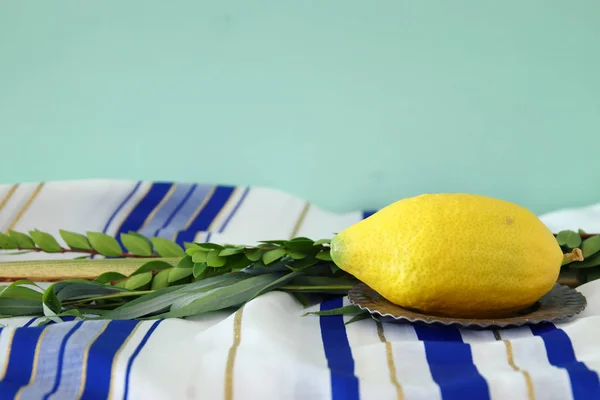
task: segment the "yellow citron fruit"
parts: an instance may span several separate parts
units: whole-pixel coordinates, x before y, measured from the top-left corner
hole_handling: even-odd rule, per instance
[[[336,265],[368,285],[382,296],[396,305],[434,315],[470,318],[484,318],[505,317],[530,306],[552,289],[559,275],[563,254],[551,231],[530,211],[513,203],[484,196],[467,194],[426,194],[397,201],[337,234],[331,242],[331,256]]]

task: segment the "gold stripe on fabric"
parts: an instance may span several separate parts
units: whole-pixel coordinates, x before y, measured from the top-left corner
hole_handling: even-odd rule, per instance
[[[0,370],[0,380],[4,379],[8,365],[10,357],[11,352],[11,348],[13,339],[14,339],[15,329],[10,330],[10,337],[7,344],[6,357],[6,359]]]
[[[228,198],[217,214],[211,222],[207,230],[207,231],[211,231],[218,220],[222,215],[227,208],[227,207],[231,202],[235,195],[239,190],[240,189],[236,188],[234,190]]]
[[[83,354],[82,366],[81,373],[80,386],[76,398],[80,399],[83,394],[86,382],[87,366],[88,359],[89,355],[89,351],[91,347],[102,333],[107,329],[109,322],[106,322],[102,328],[99,331],[87,345]]]
[[[243,306],[234,314],[233,329],[233,343],[229,350],[228,355],[225,373],[225,397],[224,395],[225,400],[233,400],[233,380],[234,368],[237,351],[241,341],[242,320],[243,314]]]
[[[176,189],[177,185],[178,184],[171,184],[171,186],[166,194],[163,198],[155,207],[151,212],[146,218],[140,228],[140,230],[146,227],[149,222],[154,218],[157,213],[163,206],[172,196]]]
[[[30,379],[27,385],[21,387],[17,393],[14,399],[17,400],[21,398],[22,393],[24,389],[32,384],[36,378],[39,361],[40,351],[42,342],[45,335],[48,329],[44,329],[39,338],[36,345],[34,359]]]
[[[528,396],[528,400],[535,400],[535,393],[533,383],[530,374],[526,371],[520,369],[516,364],[514,360],[514,354],[511,341],[502,339],[499,331],[495,330],[493,332],[496,340],[502,340],[505,346],[506,350],[506,355],[508,363],[514,371],[519,372],[523,375],[526,384]]]
[[[142,324],[141,322],[138,322],[135,327],[128,336],[114,355],[111,370],[110,385],[108,394],[108,398],[111,399],[115,398],[114,395],[114,386],[117,374],[116,373],[116,368],[117,360],[120,354]]]
[[[404,398],[403,390],[401,385],[397,379],[397,373],[392,350],[392,345],[385,337],[383,325],[378,320],[376,323],[377,327],[377,331],[380,341],[385,345],[387,361],[388,368],[390,380],[396,391],[396,396],[397,400],[403,400]]]
[[[41,181],[37,186],[34,191],[30,196],[25,204],[21,208],[16,216],[9,225],[6,232],[13,230],[20,220],[30,207],[33,202],[37,197],[42,189],[45,183]]]
[[[307,201],[297,220],[290,236],[290,239],[295,238],[298,233],[306,216],[308,212],[310,207],[310,203],[308,202]]]
[[[12,197],[18,188],[19,184],[14,184],[9,190],[0,203],[0,213]]]

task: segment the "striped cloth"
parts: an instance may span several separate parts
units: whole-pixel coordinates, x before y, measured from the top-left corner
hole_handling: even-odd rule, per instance
[[[325,310],[349,304],[346,297],[332,300],[306,310],[290,295],[275,291],[257,298],[239,310],[218,312],[184,320],[134,321],[69,321],[37,327],[35,318],[0,319],[0,399],[28,399],[342,399],[600,399],[600,343],[595,334],[600,327],[600,284],[593,282],[578,288],[588,297],[589,307],[572,322],[499,330],[468,330],[362,320],[345,326],[349,317],[302,316],[306,311]],[[328,237],[365,217],[369,212],[334,214],[285,193],[268,188],[124,181],[75,181],[0,186],[0,231],[41,229],[57,236],[60,228],[78,232],[99,231],[114,235],[132,230],[176,240],[252,244],[259,240],[307,236],[315,239]],[[548,214],[541,219],[555,230],[588,221],[590,208]],[[24,254],[21,259],[59,258],[73,255]],[[15,260],[14,256],[0,256],[2,260]]]

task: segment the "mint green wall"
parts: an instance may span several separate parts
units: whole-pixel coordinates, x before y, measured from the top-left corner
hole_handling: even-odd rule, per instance
[[[93,178],[114,178],[194,181],[262,185],[284,189],[332,210],[379,207],[400,198],[424,192],[459,191],[482,193],[519,202],[537,212],[600,201],[600,3],[596,1],[348,1],[119,1],[91,2],[65,1],[2,1],[0,5],[0,182]]]

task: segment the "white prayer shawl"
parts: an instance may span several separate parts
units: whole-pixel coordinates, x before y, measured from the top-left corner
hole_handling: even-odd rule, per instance
[[[369,319],[345,325],[350,317],[301,316],[308,311],[333,308],[349,304],[345,297],[306,309],[288,294],[273,291],[254,300],[241,309],[216,312],[192,318],[151,321],[70,321],[36,327],[36,319],[27,317],[0,319],[0,399],[205,399],[378,399],[511,399],[600,399],[600,339],[600,282],[592,282],[578,288],[589,300],[586,310],[571,322],[500,330],[472,330],[424,326],[405,323],[377,323]],[[326,238],[369,215],[368,210],[341,214],[325,211],[303,200],[280,191],[258,187],[235,187],[201,184],[89,180],[0,186],[0,231],[41,229],[59,238],[59,228],[76,232],[99,231],[115,236],[131,230],[176,240],[180,244],[186,241],[253,244],[260,240],[306,236],[315,239]],[[540,217],[553,231],[582,228],[590,232],[600,232],[600,205],[587,208],[557,211]],[[66,258],[78,255],[29,253],[19,256],[0,255],[0,260]]]

